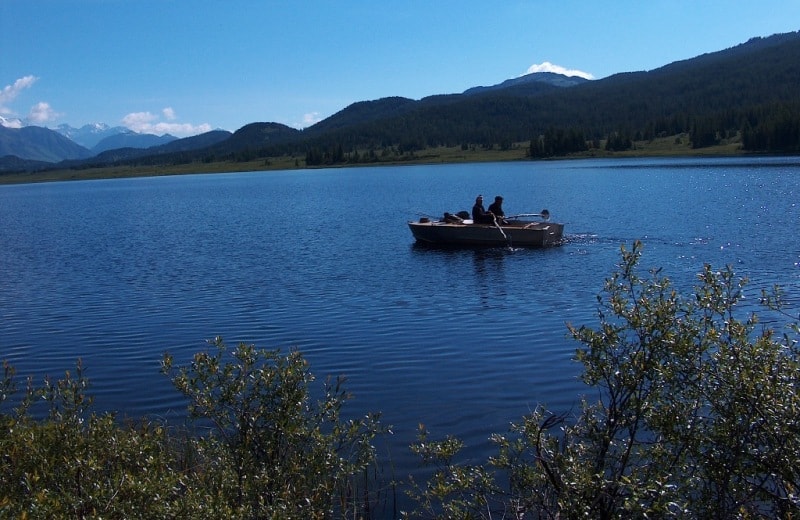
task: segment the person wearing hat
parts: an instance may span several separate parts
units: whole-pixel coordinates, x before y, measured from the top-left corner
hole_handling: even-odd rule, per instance
[[[483,199],[482,195],[478,195],[476,199],[475,203],[472,209],[472,218],[475,223],[486,223],[493,224],[495,223],[495,219],[493,214],[485,210],[483,204]]]

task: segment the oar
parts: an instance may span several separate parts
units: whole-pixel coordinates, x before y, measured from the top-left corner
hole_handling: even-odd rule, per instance
[[[511,241],[497,221],[497,217],[493,215],[493,222],[495,227],[499,230],[502,235],[506,240],[509,248],[510,249],[512,248]]]
[[[494,226],[498,229],[506,240],[508,240],[508,238],[506,234],[502,228],[497,221],[496,216],[494,219],[493,217],[493,222]]]
[[[547,209],[543,209],[540,213],[528,213],[513,215],[505,218],[516,219],[522,217],[540,217],[548,221],[550,214]]]

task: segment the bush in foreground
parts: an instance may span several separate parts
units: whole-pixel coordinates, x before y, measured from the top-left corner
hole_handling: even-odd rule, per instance
[[[492,435],[498,453],[483,464],[467,465],[456,462],[463,442],[454,437],[433,441],[423,427],[412,450],[435,468],[430,479],[408,486],[417,508],[404,516],[450,518],[800,518],[800,369],[797,319],[783,336],[759,324],[756,314],[739,317],[745,280],[736,280],[732,271],[704,268],[694,293],[685,298],[656,270],[640,276],[641,245],[637,241],[630,252],[623,249],[621,262],[598,298],[598,328],[568,326],[570,334],[582,345],[575,356],[584,367],[583,380],[593,392],[575,415],[554,414],[539,406],[505,435]],[[376,457],[371,442],[382,430],[377,415],[345,420],[340,413],[348,398],[340,380],[326,382],[317,402],[310,386],[314,379],[301,353],[282,354],[242,344],[230,352],[218,338],[209,351],[196,354],[188,366],[176,367],[166,354],[162,368],[189,402],[190,418],[199,420],[198,435],[151,421],[122,422],[113,414],[93,414],[80,362],[74,374],[36,389],[30,380],[20,393],[11,367],[6,363],[0,387],[0,518],[368,518],[385,516],[374,507],[387,500],[375,486]],[[762,299],[771,310],[784,313],[781,293],[777,290]]]
[[[570,334],[582,344],[576,359],[584,365],[583,380],[596,394],[584,401],[577,416],[554,415],[539,407],[512,428],[508,435],[493,435],[498,451],[486,464],[468,466],[455,463],[462,442],[453,437],[434,442],[423,428],[413,450],[436,469],[433,478],[411,490],[419,505],[416,516],[450,518],[800,518],[800,374],[796,320],[784,336],[759,326],[756,314],[740,319],[737,314],[746,280],[735,280],[732,270],[715,271],[706,265],[694,294],[683,298],[656,269],[643,278],[637,270],[642,248],[637,241],[631,251],[622,250],[622,260],[598,299],[599,328],[569,326]],[[762,298],[772,310],[783,311],[779,290]]]
[[[6,364],[0,391],[0,505],[0,518],[319,518],[368,516],[373,497],[363,478],[375,459],[371,441],[380,430],[378,416],[344,420],[339,412],[348,398],[339,381],[325,383],[322,400],[313,402],[310,384],[314,380],[303,357],[297,351],[284,355],[242,344],[230,354],[219,337],[213,344],[215,352],[197,353],[189,367],[175,368],[169,354],[163,360],[163,371],[172,377],[176,388],[188,398],[191,419],[201,419],[209,429],[199,437],[149,421],[120,423],[114,414],[95,415],[85,392],[88,384],[79,364],[74,378],[68,371],[64,379],[35,388],[30,381],[14,409],[5,413],[17,389],[12,368]],[[30,408],[44,400],[47,419],[35,420]]]
[[[191,418],[210,421],[215,427],[212,434],[200,440],[198,453],[204,455],[201,466],[216,469],[204,475],[203,488],[222,491],[237,515],[247,518],[325,518],[369,513],[371,499],[367,488],[357,484],[357,477],[365,474],[376,458],[371,441],[380,431],[379,418],[374,414],[358,420],[343,420],[341,410],[348,397],[340,379],[325,382],[323,399],[317,403],[312,402],[309,385],[313,378],[305,359],[296,350],[283,357],[278,351],[257,350],[254,346],[241,344],[233,353],[234,363],[222,364],[225,347],[219,338],[215,342],[217,354],[197,353],[190,366],[173,371],[171,356],[164,356],[164,372],[173,374],[176,388],[188,398]]]

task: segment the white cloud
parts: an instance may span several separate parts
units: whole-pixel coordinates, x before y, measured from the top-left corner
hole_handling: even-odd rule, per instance
[[[569,69],[546,61],[540,64],[533,64],[527,69],[526,74],[541,72],[549,72],[569,76],[576,76],[591,80],[595,77],[590,73],[574,69]]]
[[[123,117],[122,121],[123,125],[135,131],[140,131],[141,128],[146,128],[152,124],[152,122],[157,120],[159,117],[149,112],[138,112],[136,113],[131,113]]]
[[[28,121],[34,124],[44,124],[57,119],[62,115],[53,110],[49,103],[43,102],[39,102],[31,108],[28,117]]]
[[[167,121],[161,121],[159,116],[150,112],[139,112],[131,113],[123,117],[122,124],[126,127],[136,132],[150,134],[162,135],[167,133],[179,137],[185,137],[203,133],[213,130],[209,124],[205,123],[198,125],[194,125],[187,123],[180,123],[174,122],[177,117],[174,110],[169,107],[162,109],[162,114]]]
[[[0,115],[16,116],[15,112],[6,105],[10,103],[18,96],[20,92],[32,86],[36,82],[38,78],[32,75],[29,75],[18,79],[11,85],[6,86],[0,90]],[[6,122],[5,126],[11,126],[11,123]],[[20,122],[17,122],[18,126],[22,126]]]
[[[319,112],[310,112],[305,114],[304,114],[301,122],[294,125],[296,128],[301,129],[311,126],[321,121],[322,119],[320,116]]]
[[[23,90],[32,86],[38,78],[32,75],[28,75],[15,81],[13,85],[8,85],[1,90],[0,91],[0,107],[12,101]]]
[[[20,93],[25,90],[32,87],[39,78],[32,75],[28,75],[18,79],[12,84],[6,86],[0,90],[0,115],[12,116],[14,119],[9,119],[3,118],[3,126],[16,128],[20,128],[26,124],[43,125],[57,119],[62,115],[54,110],[47,102],[41,101],[32,106],[24,121],[20,120],[15,111],[7,105],[13,102]]]

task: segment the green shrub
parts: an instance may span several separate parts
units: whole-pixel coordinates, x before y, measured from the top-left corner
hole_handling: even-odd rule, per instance
[[[167,432],[162,426],[145,421],[121,427],[113,414],[96,415],[90,412],[91,400],[84,394],[88,385],[79,362],[74,378],[68,371],[64,379],[54,382],[47,378],[42,388],[34,389],[30,381],[18,407],[12,413],[0,415],[0,518],[89,518],[93,517],[122,518],[171,517],[180,510],[181,503],[179,462],[168,449]],[[36,420],[28,413],[29,407],[36,400],[43,400],[48,407],[48,419]],[[9,397],[16,389],[13,380],[13,371],[6,364],[5,383]]]
[[[326,518],[336,515],[344,517],[369,510],[371,498],[368,489],[357,485],[357,476],[365,474],[376,458],[371,441],[380,432],[379,419],[375,414],[356,420],[343,420],[340,410],[348,398],[339,379],[325,383],[323,400],[313,403],[309,385],[314,380],[305,359],[296,350],[283,357],[278,351],[260,350],[251,345],[240,344],[232,353],[233,362],[223,362],[227,349],[219,337],[214,342],[216,353],[196,353],[190,366],[174,371],[171,356],[164,356],[164,372],[173,373],[175,387],[189,399],[190,417],[210,421],[215,427],[203,441],[204,466],[219,468],[205,488],[222,490],[231,508],[243,517]]]
[[[380,430],[378,416],[344,420],[340,410],[348,398],[339,379],[326,385],[320,402],[313,402],[309,384],[314,380],[303,357],[296,351],[282,357],[278,351],[257,350],[252,346],[240,345],[227,362],[225,345],[218,339],[214,341],[215,353],[198,353],[189,367],[173,368],[171,356],[164,356],[163,370],[174,377],[175,387],[189,398],[191,417],[207,420],[214,427],[204,436],[189,435],[186,429],[148,421],[119,421],[114,414],[97,415],[91,412],[92,401],[87,395],[88,384],[79,361],[74,377],[68,371],[60,381],[47,380],[37,389],[30,379],[22,395],[14,397],[18,390],[13,369],[6,362],[0,389],[0,518],[122,518],[306,518],[367,517],[379,494],[364,475],[376,459],[371,442]],[[37,402],[45,404],[46,418],[36,419],[30,410]]]
[[[800,517],[800,376],[796,322],[788,333],[778,337],[770,328],[760,328],[755,313],[740,319],[738,309],[747,280],[736,280],[730,268],[716,272],[707,265],[699,276],[700,284],[689,298],[681,296],[657,269],[642,278],[637,271],[642,245],[636,242],[631,251],[622,250],[622,260],[598,299],[599,328],[569,326],[570,335],[583,344],[575,358],[584,365],[583,380],[597,397],[584,401],[578,416],[554,415],[539,407],[507,434],[492,436],[499,452],[484,465],[467,467],[453,463],[460,445],[452,438],[442,443],[430,442],[424,429],[415,448],[424,461],[438,463],[432,480],[411,490],[419,506],[418,515],[447,518],[529,517],[534,518],[709,518]],[[763,299],[774,309],[781,310],[780,292]]]

